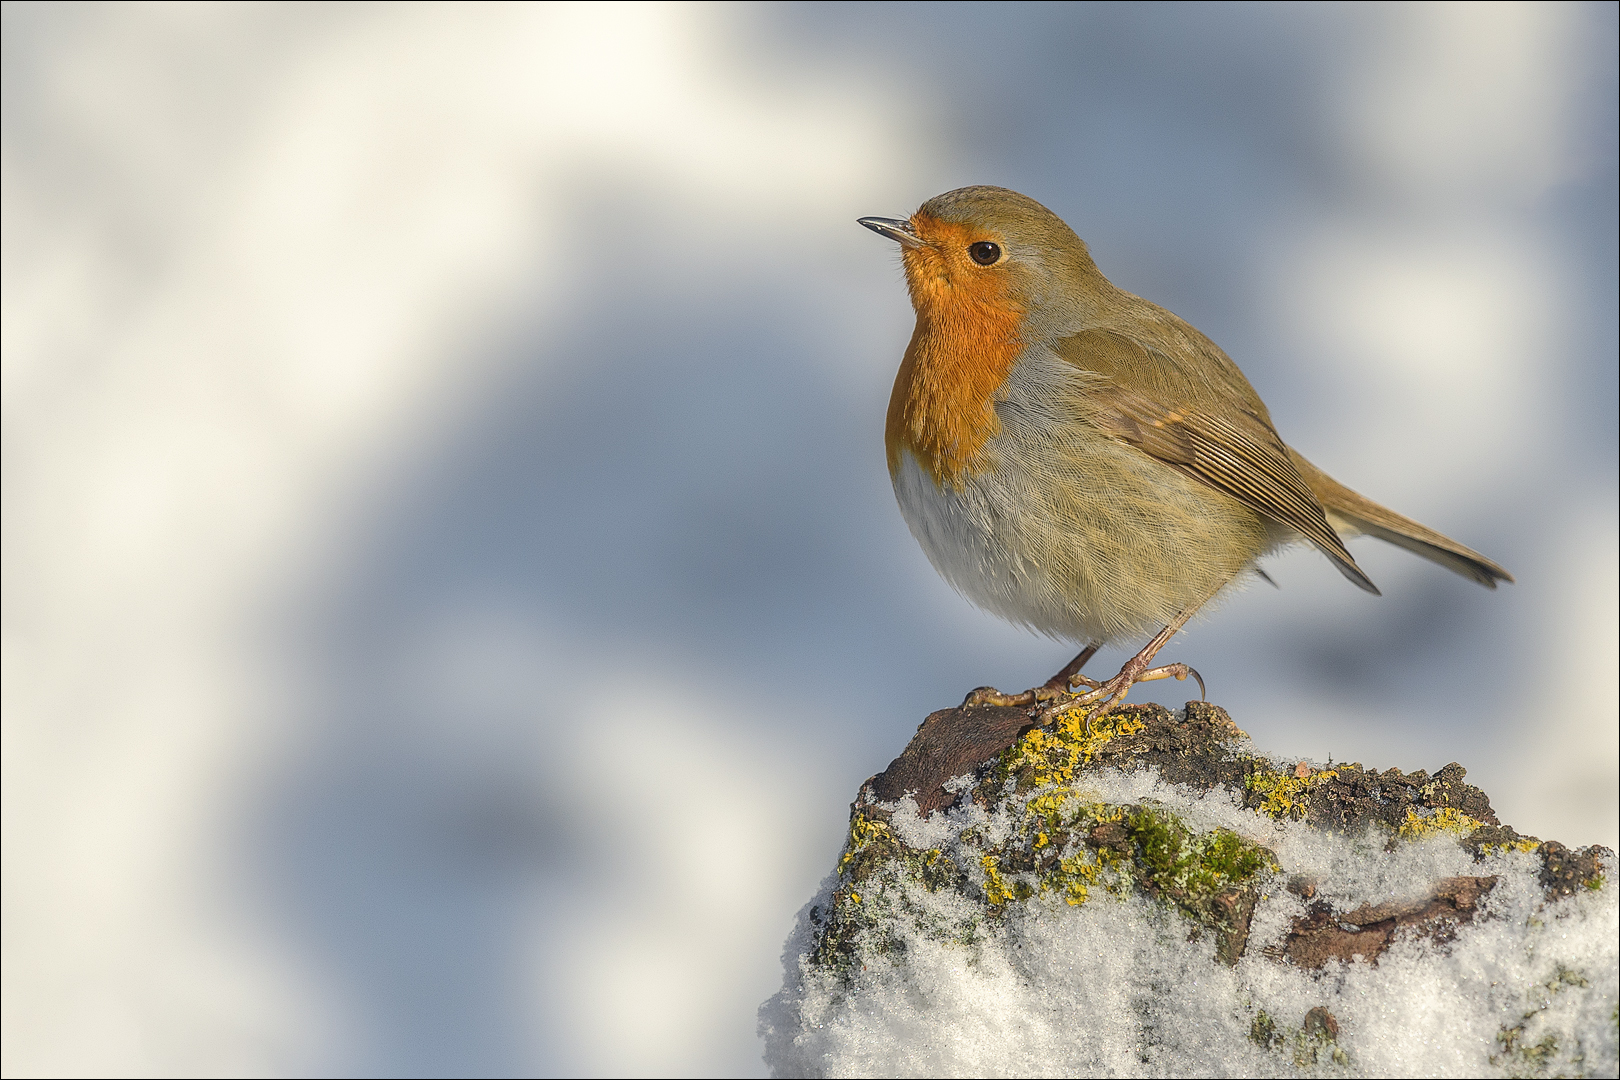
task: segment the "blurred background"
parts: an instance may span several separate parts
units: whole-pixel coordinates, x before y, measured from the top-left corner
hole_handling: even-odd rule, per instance
[[[781,942],[840,848],[849,798],[899,751],[923,716],[984,682],[1018,690],[1048,676],[1074,651],[978,614],[935,576],[894,508],[880,441],[888,390],[912,325],[894,247],[855,225],[967,183],[1000,183],[1037,197],[1074,226],[1113,281],[1190,319],[1242,364],[1289,441],[1344,482],[1482,550],[1519,577],[1495,594],[1372,540],[1354,548],[1385,597],[1364,596],[1308,549],[1268,564],[1281,589],[1253,588],[1192,627],[1165,656],[1193,663],[1259,746],[1285,755],[1432,770],[1458,759],[1518,829],[1573,844],[1616,843],[1616,9],[1614,5],[94,5],[6,3],[3,28],[4,1070],[7,1075],[760,1074],[754,1008],[781,983]],[[1157,684],[1136,694],[1177,706],[1187,687]]]

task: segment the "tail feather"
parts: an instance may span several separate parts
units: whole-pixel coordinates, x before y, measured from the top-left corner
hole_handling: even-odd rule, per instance
[[[1492,589],[1501,581],[1513,582],[1514,578],[1508,571],[1476,552],[1437,532],[1392,511],[1339,484],[1290,448],[1289,453],[1294,465],[1325,510],[1330,524],[1340,533],[1364,533],[1401,547]]]

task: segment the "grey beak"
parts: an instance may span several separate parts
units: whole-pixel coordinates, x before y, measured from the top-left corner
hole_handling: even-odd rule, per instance
[[[916,247],[925,246],[925,242],[919,238],[910,222],[904,219],[898,219],[878,217],[863,217],[858,219],[858,223],[885,237],[894,240],[907,247]]]

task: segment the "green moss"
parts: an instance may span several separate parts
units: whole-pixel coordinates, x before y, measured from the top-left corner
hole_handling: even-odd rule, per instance
[[[811,955],[811,962],[847,977],[870,955],[885,955],[901,947],[891,928],[901,921],[930,923],[930,933],[939,939],[970,943],[978,933],[978,917],[952,923],[927,914],[908,898],[907,889],[917,884],[928,890],[962,889],[962,876],[951,859],[938,849],[919,850],[907,846],[893,831],[885,820],[858,810],[851,817],[847,840],[837,868],[841,880],[824,908],[812,909],[811,920],[818,927],[817,944]]]
[[[914,889],[962,891],[964,883],[953,862],[938,849],[921,851],[907,847],[890,833],[882,837],[868,832],[868,841],[855,855],[844,881],[833,891],[825,908],[817,907],[811,911],[811,921],[819,930],[810,962],[847,978],[872,958],[904,950],[894,928],[904,924],[920,926],[934,939],[970,945],[978,938],[983,916],[971,914],[964,918],[945,918],[917,903]]]
[[[1200,834],[1192,833],[1176,816],[1140,806],[1128,818],[1130,835],[1138,850],[1138,859],[1150,882],[1159,888],[1199,897],[1209,896],[1234,885],[1244,885],[1259,871],[1275,865],[1268,851],[1228,830],[1219,828]]]
[[[1556,1037],[1549,1034],[1533,1045],[1523,1042],[1524,1032],[1522,1026],[1500,1030],[1497,1037],[1500,1053],[1490,1056],[1491,1063],[1506,1070],[1510,1077],[1537,1077],[1549,1075],[1550,1067],[1557,1062],[1559,1055],[1559,1045]]]
[[[1541,1077],[1571,1075],[1564,1070],[1571,1064],[1579,1065],[1581,1058],[1578,1048],[1573,1061],[1569,1060],[1555,1035],[1550,1033],[1531,1043],[1527,1030],[1550,1004],[1553,997],[1571,987],[1586,988],[1590,982],[1580,972],[1559,966],[1549,980],[1530,989],[1530,1010],[1524,1013],[1519,1024],[1503,1027],[1497,1032],[1498,1053],[1491,1055],[1490,1062],[1513,1077]],[[1588,1075],[1578,1071],[1575,1075]]]
[[[1254,879],[1264,871],[1278,870],[1271,852],[1222,827],[1196,834],[1172,814],[1157,809],[1137,807],[1128,816],[1129,835],[1135,850],[1134,868],[1140,889],[1174,903],[1184,914],[1215,934],[1217,957],[1234,964],[1244,949],[1249,922],[1259,891]]]
[[[1134,887],[1173,904],[1201,924],[1219,933],[1234,934],[1246,917],[1236,899],[1260,872],[1276,868],[1269,851],[1223,828],[1197,833],[1169,810],[1088,802],[1061,788],[1035,796],[1025,805],[1025,822],[1004,843],[988,849],[980,858],[986,900],[996,908],[1045,894],[1075,906],[1087,902],[1099,886],[1120,896]]]
[[[1305,1023],[1298,1027],[1284,1027],[1263,1009],[1259,1011],[1252,1022],[1249,1033],[1249,1040],[1267,1051],[1290,1054],[1295,1067],[1302,1070],[1313,1070],[1327,1065],[1348,1066],[1349,1058],[1346,1052],[1337,1045],[1336,1037],[1328,1025],[1317,1018],[1316,1013],[1327,1014],[1324,1008],[1307,1013]]]

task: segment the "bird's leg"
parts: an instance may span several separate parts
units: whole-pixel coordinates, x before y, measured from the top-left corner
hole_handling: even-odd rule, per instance
[[[1065,713],[1078,709],[1087,709],[1085,727],[1089,733],[1091,721],[1104,716],[1122,703],[1131,686],[1135,683],[1173,677],[1181,681],[1190,675],[1199,683],[1202,698],[1205,693],[1203,680],[1195,670],[1184,664],[1178,663],[1155,668],[1149,666],[1155,656],[1182,627],[1202,605],[1202,601],[1179,613],[1172,622],[1152,638],[1140,652],[1128,660],[1116,676],[1100,684],[1087,679],[1082,682],[1089,690],[1052,703],[1040,712],[1042,724],[1049,724]],[[1075,677],[1072,682],[1082,681]]]
[[[1043,689],[1051,689],[1055,691],[1068,692],[1077,682],[1077,677],[1083,667],[1096,653],[1100,647],[1100,643],[1094,642],[1089,644],[1061,670],[1044,684]],[[1084,680],[1089,684],[1091,680]]]
[[[1072,687],[1077,684],[1095,687],[1099,684],[1079,676],[1080,669],[1093,657],[1100,647],[1100,643],[1095,642],[1090,644],[1043,685],[1015,695],[1004,694],[992,687],[980,687],[971,692],[964,701],[963,707],[978,705],[996,705],[1018,707],[1026,707],[1053,700],[1069,693]]]

